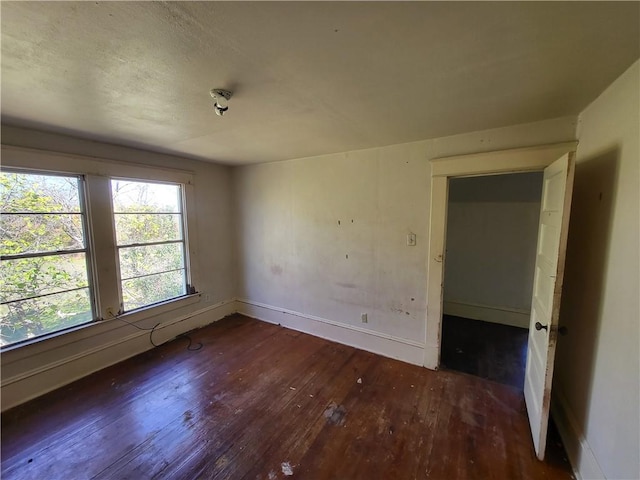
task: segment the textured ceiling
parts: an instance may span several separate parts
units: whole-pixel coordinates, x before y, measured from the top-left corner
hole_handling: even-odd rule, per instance
[[[636,2],[402,2],[40,2],[2,2],[2,122],[231,164],[256,163],[387,145],[577,114],[640,56],[640,4]],[[215,116],[208,90],[215,87],[229,88],[235,92],[225,117]]]

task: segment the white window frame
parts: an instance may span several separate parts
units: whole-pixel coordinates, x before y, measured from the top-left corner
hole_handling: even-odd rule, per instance
[[[86,190],[86,186],[84,176],[80,174],[71,174],[67,172],[55,172],[30,170],[3,165],[2,172],[26,175],[37,175],[53,177],[59,176],[74,177],[77,179],[78,193],[78,203],[79,211],[77,212],[82,218],[82,231],[84,243],[84,248],[80,249],[64,249],[57,251],[51,251],[24,253],[13,255],[6,255],[6,261],[17,259],[35,258],[44,256],[51,257],[61,257],[65,255],[76,253],[83,253],[85,257],[85,261],[87,280],[87,287],[81,287],[89,289],[89,298],[92,320],[87,321],[68,327],[63,327],[52,332],[35,337],[33,339],[38,338],[72,329],[79,326],[95,321],[96,313],[96,300],[94,292],[94,275],[92,271],[92,264],[91,260],[93,253],[91,241],[88,231],[88,220]],[[27,338],[23,340],[2,347],[2,349],[15,345],[19,345],[32,339]],[[47,296],[54,295],[62,292],[53,292],[30,298],[42,298]],[[4,215],[9,215],[12,213],[8,212]],[[66,213],[77,213],[75,212],[63,212]],[[52,214],[58,213],[56,212],[49,212]]]
[[[187,249],[188,227],[186,221],[186,212],[185,191],[184,184],[174,182],[125,177],[117,176],[119,177],[111,177],[109,181],[116,180],[146,183],[146,184],[169,185],[180,187],[180,211],[182,239],[178,242],[172,241],[154,242],[155,244],[180,243],[183,245],[183,258],[185,273],[185,294],[178,297],[174,297],[160,301],[150,303],[141,307],[129,310],[124,310],[124,298],[122,286],[123,280],[120,270],[121,266],[120,261],[120,253],[121,249],[130,247],[133,245],[118,245],[117,238],[115,234],[115,217],[118,213],[112,212],[112,217],[114,220],[114,239],[116,252],[116,256],[118,263],[118,269],[120,308],[120,312],[125,313],[129,313],[179,298],[189,294],[193,284],[190,275],[190,267],[188,261]],[[110,187],[110,197],[113,201],[113,192]],[[145,246],[146,244],[142,243],[137,246]]]
[[[1,150],[3,167],[28,173],[80,175],[84,177],[84,188],[87,240],[91,265],[89,280],[95,304],[95,321],[2,347],[3,352],[61,335],[117,318],[122,318],[129,322],[137,322],[173,309],[198,302],[199,296],[194,287],[199,284],[195,245],[189,232],[197,229],[193,173],[189,171],[68,154],[2,145]],[[124,178],[135,180],[178,184],[182,185],[183,219],[187,284],[191,286],[186,295],[129,311],[119,315],[121,304],[119,265],[111,193],[111,178]]]

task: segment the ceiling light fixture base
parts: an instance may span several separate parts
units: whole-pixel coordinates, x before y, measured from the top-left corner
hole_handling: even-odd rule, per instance
[[[232,92],[227,90],[221,89],[211,89],[210,94],[214,99],[218,98],[222,98],[228,101],[232,96],[233,94]]]
[[[225,103],[232,97],[233,93],[230,91],[222,89],[212,89],[210,92],[211,97],[214,99],[214,109],[217,115],[222,116],[229,108]]]

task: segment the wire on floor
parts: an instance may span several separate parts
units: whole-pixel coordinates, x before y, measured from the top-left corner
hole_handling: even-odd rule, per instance
[[[149,331],[149,341],[153,347],[158,347],[165,344],[173,339],[168,340],[165,342],[157,344],[153,341],[153,334],[158,326],[162,324],[160,322],[156,324],[150,328],[145,327],[141,327],[121,318],[117,316],[113,318],[125,323],[139,330],[144,331]],[[200,350],[204,345],[200,342],[199,342],[193,346],[193,341],[191,337],[187,334],[181,334],[177,336],[176,335],[175,339],[184,338],[188,340],[187,351],[195,351]]]

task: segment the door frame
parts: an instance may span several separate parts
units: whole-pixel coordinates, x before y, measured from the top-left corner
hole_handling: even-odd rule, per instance
[[[444,281],[444,272],[449,178],[454,177],[464,177],[541,171],[567,152],[576,150],[577,141],[556,144],[525,148],[514,149],[431,159],[431,188],[429,244],[427,262],[427,303],[424,360],[423,364],[427,369],[438,370],[440,363]]]

